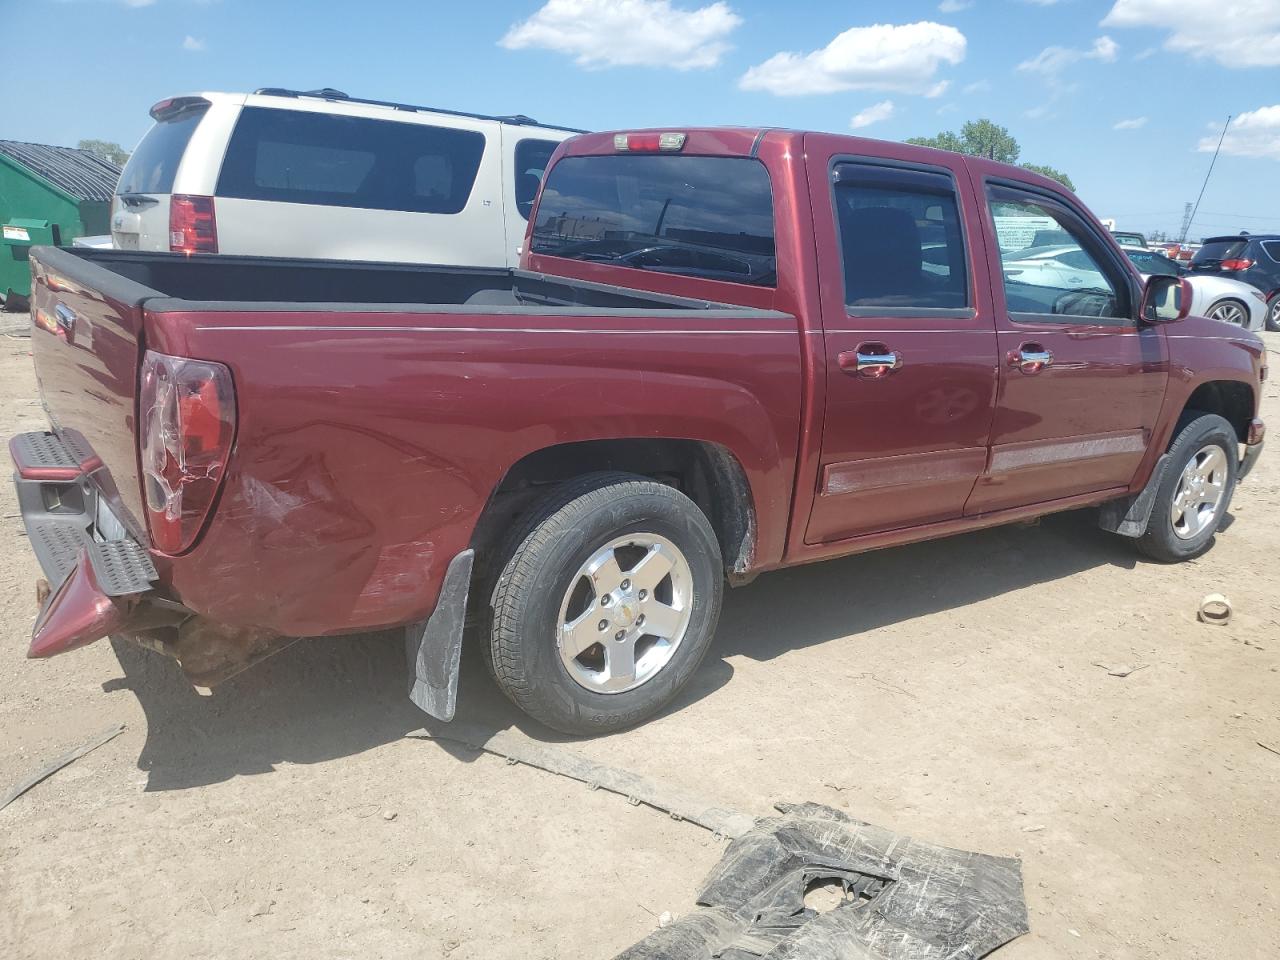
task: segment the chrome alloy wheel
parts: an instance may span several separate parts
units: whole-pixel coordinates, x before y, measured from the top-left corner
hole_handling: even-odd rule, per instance
[[[614,539],[592,554],[573,577],[560,606],[557,643],[562,662],[572,679],[591,692],[610,694],[634,689],[657,675],[669,662],[687,633],[692,607],[693,586],[691,569],[683,553],[670,541],[656,534],[636,533]]]
[[[1230,323],[1247,329],[1249,323],[1249,318],[1245,307],[1234,301],[1227,300],[1214,305],[1208,313],[1209,318]]]
[[[1183,470],[1171,506],[1171,518],[1174,534],[1181,539],[1193,539],[1214,523],[1224,498],[1228,476],[1228,461],[1224,449],[1216,444],[1208,444],[1191,458]]]

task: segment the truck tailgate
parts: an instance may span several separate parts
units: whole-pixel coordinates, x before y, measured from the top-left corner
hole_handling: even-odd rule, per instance
[[[136,396],[141,349],[142,301],[158,294],[150,289],[56,248],[39,248],[30,256],[33,270],[32,315],[32,350],[41,398],[57,436],[83,465],[92,462],[96,468],[88,471],[90,481],[132,535],[142,543],[147,543],[136,443]]]

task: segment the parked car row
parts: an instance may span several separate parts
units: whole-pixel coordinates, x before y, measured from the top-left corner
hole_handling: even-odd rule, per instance
[[[1280,234],[1218,236],[1206,239],[1189,264],[1190,277],[1196,279],[1216,276],[1233,279],[1250,285],[1263,293],[1267,304],[1266,326],[1269,330],[1280,331]]]

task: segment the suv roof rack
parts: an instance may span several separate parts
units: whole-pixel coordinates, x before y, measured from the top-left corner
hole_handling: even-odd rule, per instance
[[[558,125],[541,123],[523,114],[495,116],[469,112],[386,101],[352,97],[342,91],[328,87],[311,90],[297,90],[275,87],[263,87],[252,91],[256,95],[296,98],[307,97],[384,107],[407,112],[425,112],[505,123],[513,125],[536,126],[576,133],[585,133],[590,131]]]

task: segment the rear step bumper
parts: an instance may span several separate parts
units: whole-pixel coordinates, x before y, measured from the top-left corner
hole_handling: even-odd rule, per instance
[[[94,526],[99,512],[98,496],[87,475],[102,464],[83,441],[72,436],[68,442],[49,432],[35,432],[12,437],[9,447],[16,469],[14,478],[21,513],[31,546],[49,584],[33,632],[29,657],[47,657],[82,646],[128,627],[140,607],[139,600],[150,591],[159,576],[146,550],[130,538],[104,540]]]

